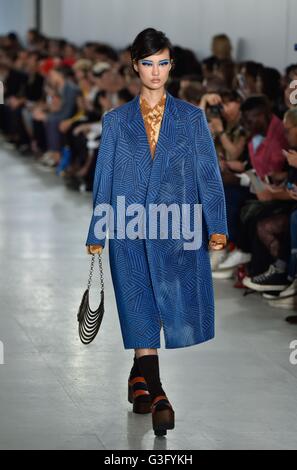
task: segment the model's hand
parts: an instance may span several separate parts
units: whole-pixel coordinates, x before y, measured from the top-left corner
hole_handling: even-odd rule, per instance
[[[221,250],[225,248],[227,244],[227,239],[226,235],[220,234],[212,234],[209,243],[209,248],[216,251]]]
[[[88,245],[87,248],[87,253],[91,255],[95,254],[99,254],[99,256],[102,252],[103,248],[101,245]]]

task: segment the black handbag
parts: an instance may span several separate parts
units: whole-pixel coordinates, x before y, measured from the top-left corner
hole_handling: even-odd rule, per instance
[[[92,257],[87,289],[84,293],[82,299],[78,312],[77,317],[79,324],[78,330],[80,339],[83,344],[90,344],[95,338],[98,332],[103,318],[104,312],[104,286],[103,271],[101,255],[98,254],[99,268],[100,273],[101,295],[101,300],[98,308],[94,311],[91,310],[89,303],[89,295],[91,284],[94,267],[95,258],[96,254],[93,254]]]

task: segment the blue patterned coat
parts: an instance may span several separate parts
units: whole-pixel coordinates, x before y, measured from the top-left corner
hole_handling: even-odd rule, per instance
[[[181,348],[204,342],[214,337],[214,296],[208,248],[210,235],[216,233],[228,235],[224,194],[220,171],[213,142],[204,113],[201,109],[183,100],[174,97],[168,92],[154,159],[152,159],[140,106],[139,94],[129,102],[107,113],[104,118],[100,147],[96,165],[93,193],[93,209],[99,204],[110,203],[116,213],[117,196],[125,196],[126,207],[130,204],[141,204],[148,209],[150,204],[202,204],[202,242],[200,248],[195,250],[183,250],[184,239],[162,239],[160,235],[155,239],[137,237],[134,241],[128,238],[120,239],[115,215],[114,238],[109,237],[109,259],[123,341],[125,349],[144,348],[160,348],[160,328],[164,328],[165,348]],[[99,244],[105,246],[106,236],[96,238],[95,226],[99,218],[93,211],[86,245]],[[125,223],[132,219],[127,216]]]

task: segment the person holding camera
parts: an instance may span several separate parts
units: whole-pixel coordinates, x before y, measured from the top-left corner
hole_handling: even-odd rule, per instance
[[[224,187],[227,213],[229,236],[229,251],[227,248],[219,252],[213,252],[211,256],[211,261],[214,278],[231,278],[233,274],[233,269],[239,264],[248,262],[251,256],[237,249],[230,250],[230,247],[236,247],[238,243],[240,211],[246,200],[252,196],[249,190],[249,179],[243,177],[239,179],[238,174],[243,174],[250,165],[249,162],[247,146],[247,134],[241,123],[241,99],[239,94],[234,90],[225,90],[218,94],[206,94],[202,97],[200,105],[205,111],[208,119],[209,126],[213,136],[221,170]]]

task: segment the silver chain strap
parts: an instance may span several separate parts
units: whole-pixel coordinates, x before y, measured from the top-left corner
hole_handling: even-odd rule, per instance
[[[100,280],[101,290],[104,290],[104,280],[103,271],[102,260],[101,255],[98,254],[99,268],[100,276]],[[97,255],[93,254],[92,256],[90,270],[88,282],[88,289],[90,289],[91,285],[94,267],[95,257]]]

